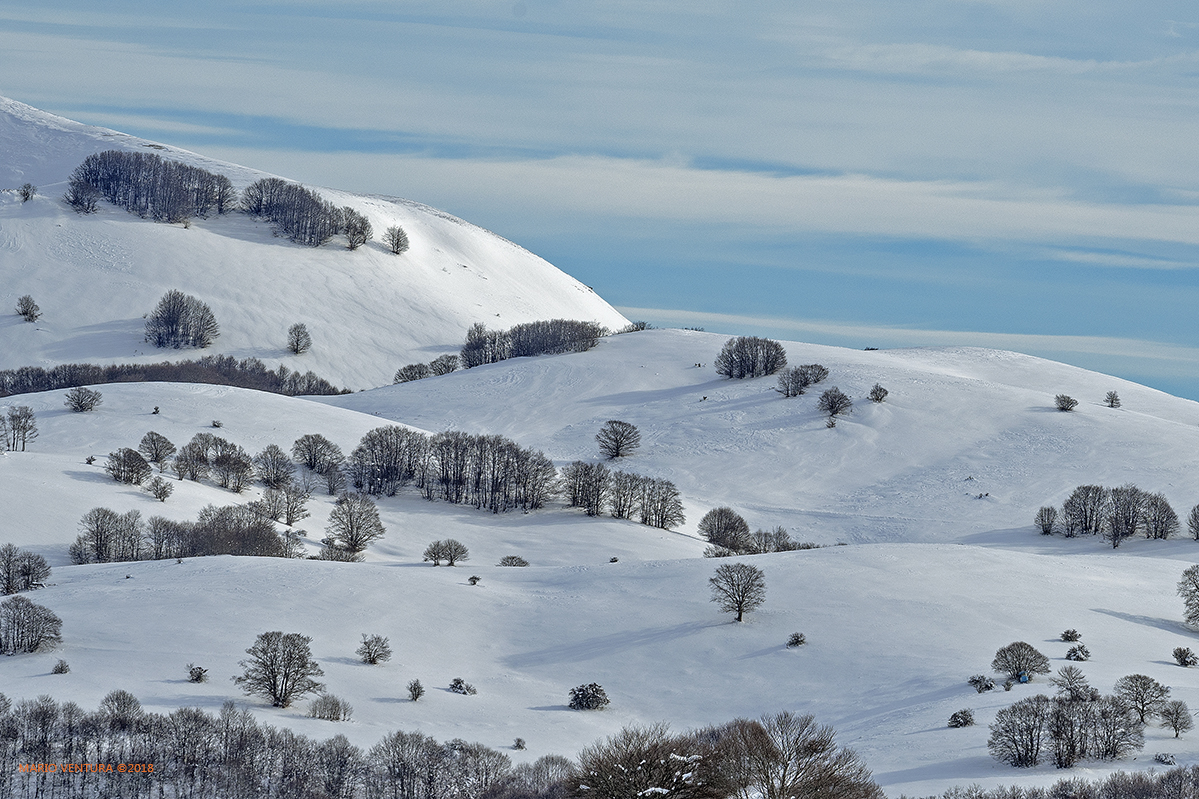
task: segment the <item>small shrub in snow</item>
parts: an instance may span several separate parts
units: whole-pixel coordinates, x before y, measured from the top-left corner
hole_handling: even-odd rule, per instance
[[[165,502],[173,492],[173,486],[168,482],[157,476],[147,485],[147,490],[157,499],[161,502]]]
[[[37,194],[37,187],[30,183],[27,182],[18,188],[18,193],[23,203],[32,199]]]
[[[796,632],[791,634],[787,642],[787,647],[793,648],[806,644],[806,636],[800,632]]]
[[[619,560],[619,558],[614,556],[610,558],[609,563],[617,563]]]
[[[525,567],[529,566],[529,562],[523,558],[515,555],[508,555],[503,557],[502,557],[497,565],[503,567]]]
[[[64,405],[74,412],[88,412],[93,410],[102,403],[102,396],[101,392],[80,386],[68,390],[64,397]]]
[[[602,686],[594,683],[579,686],[570,690],[569,708],[579,710],[593,710],[600,709],[611,703]]]
[[[1110,391],[1105,395],[1104,404],[1110,408],[1117,408],[1121,407],[1121,401],[1116,391]]]
[[[1185,647],[1178,647],[1173,650],[1173,656],[1178,665],[1184,667],[1188,667],[1196,665],[1199,661],[1196,657],[1195,653],[1189,648]]]
[[[1173,755],[1168,753],[1156,753],[1153,759],[1155,763],[1163,765],[1169,765],[1171,766],[1176,765],[1176,761]]]
[[[309,709],[308,717],[329,721],[349,721],[352,715],[352,706],[347,702],[331,694],[323,694],[312,700]]]
[[[1069,649],[1065,657],[1068,660],[1080,662],[1089,660],[1090,654],[1089,650],[1084,644],[1079,644]]]
[[[1013,679],[1008,679],[1004,682],[1003,687],[1005,691],[1011,691],[1015,683]]]
[[[852,412],[852,400],[835,386],[822,393],[817,402],[817,409],[829,415],[829,420],[835,423],[836,416]]]
[[[875,403],[880,403],[884,402],[889,393],[888,390],[883,387],[877,382],[871,389],[868,396],[871,401]]]
[[[85,458],[85,463],[88,465],[92,465],[96,462],[96,458],[94,455],[90,455]]]
[[[409,240],[405,231],[398,224],[387,228],[384,233],[383,241],[391,252],[396,255],[400,255],[409,248]]]
[[[1061,639],[1064,642],[1078,642],[1081,638],[1081,634],[1075,629],[1071,628],[1062,632]]]
[[[1055,396],[1055,405],[1058,410],[1066,412],[1071,411],[1077,406],[1078,402],[1077,400],[1067,395],[1060,394]]]
[[[51,673],[54,674],[65,674],[70,672],[70,665],[64,660],[60,658],[52,668]]]
[[[17,300],[16,311],[26,322],[36,322],[38,318],[42,315],[40,309],[34,301],[31,295],[24,295]]]
[[[222,428],[224,423],[219,420],[212,420],[211,425],[214,428]]]
[[[948,720],[948,726],[951,728],[959,728],[972,726],[976,723],[971,709],[963,709],[953,713]]]
[[[189,682],[196,683],[202,683],[207,681],[207,669],[195,665],[190,662],[187,666],[188,678]]]
[[[994,680],[989,676],[978,674],[969,678],[968,683],[975,688],[977,693],[981,693],[993,690],[995,686]]]
[[[514,741],[512,748],[515,750],[526,750],[526,742],[523,738],[517,737]]]
[[[367,664],[374,665],[390,660],[392,653],[388,638],[377,634],[371,635],[362,633],[362,642],[355,653]]]
[[[460,677],[456,677],[451,682],[449,688],[450,692],[466,695],[472,695],[477,694],[477,689],[472,685],[466,682]]]
[[[416,702],[424,695],[425,691],[424,687],[418,679],[414,679],[407,684],[407,689],[408,695],[411,701]]]
[[[477,585],[481,579],[478,575],[473,575],[468,578],[468,582],[473,586]]]

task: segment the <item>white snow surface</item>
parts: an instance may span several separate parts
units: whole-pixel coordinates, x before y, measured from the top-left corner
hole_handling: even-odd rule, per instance
[[[269,366],[313,372],[339,386],[358,389],[388,384],[398,367],[459,350],[469,327],[477,321],[495,329],[535,320],[557,318],[591,320],[617,330],[628,322],[588,287],[514,243],[443,212],[412,201],[316,188],[326,200],[364,212],[375,230],[375,239],[351,253],[340,236],[315,249],[272,236],[271,226],[237,213],[192,220],[188,227],[146,221],[102,201],[96,214],[80,216],[61,200],[71,171],[89,154],[109,149],[149,152],[223,174],[239,189],[268,174],[109,130],[79,124],[0,97],[0,189],[13,189],[27,181],[38,186],[38,196],[23,204],[14,191],[0,191],[0,310],[0,369],[81,361],[96,363],[155,362],[216,354],[259,358]],[[208,303],[221,326],[221,336],[206,350],[158,350],[143,342],[144,318],[169,289],[179,289]],[[286,349],[286,329],[296,321],[306,324],[315,345],[299,357]],[[397,223],[409,234],[410,250],[393,256],[381,242],[384,229]],[[30,293],[45,315],[33,325],[10,313],[18,297]]]
[[[1017,770],[995,763],[986,752],[987,727],[999,708],[1037,692],[1053,692],[1046,680],[978,696],[965,679],[988,669],[996,648],[1024,639],[1064,666],[1063,629],[1077,628],[1093,654],[1082,670],[1104,692],[1126,673],[1146,673],[1172,687],[1172,696],[1199,708],[1199,671],[1173,665],[1172,648],[1197,645],[1173,588],[1199,547],[1195,540],[1130,540],[1114,552],[1100,540],[1042,538],[1030,523],[1037,506],[1058,503],[1080,482],[1125,483],[1165,493],[1183,515],[1195,503],[1199,405],[1107,376],[1012,353],[972,349],[861,352],[786,342],[790,363],[822,362],[832,374],[802,398],[782,399],[770,378],[732,382],[715,376],[711,363],[725,337],[689,331],[649,331],[609,337],[588,353],[518,360],[317,402],[230,388],[157,383],[100,386],[105,401],[93,413],[70,413],[60,391],[7,399],[34,407],[41,432],[28,451],[0,456],[6,507],[0,537],[44,553],[56,565],[51,585],[31,596],[64,618],[64,643],[54,652],[0,659],[0,689],[13,698],[47,693],[93,708],[110,689],[128,689],[153,711],[193,705],[213,710],[232,697],[262,718],[322,738],[339,732],[367,747],[395,728],[474,740],[502,749],[521,736],[530,746],[515,759],[575,751],[627,724],[665,720],[680,729],[784,710],[813,713],[861,755],[890,796],[926,795],[956,784],[1036,784],[1148,766],[1154,752],[1172,752],[1180,763],[1199,763],[1199,742],[1151,726],[1139,760]],[[674,533],[609,519],[590,519],[557,503],[540,512],[495,514],[423,500],[409,490],[379,501],[388,533],[360,565],[234,557],[69,567],[65,553],[82,514],[95,505],[187,519],[205,504],[249,501],[259,489],[238,496],[206,483],[180,482],[166,504],[107,478],[103,456],[155,429],[180,445],[200,430],[220,434],[253,452],[318,431],[349,451],[368,429],[397,420],[431,432],[448,428],[503,433],[562,462],[598,458],[593,434],[608,417],[634,422],[644,434],[643,448],[613,466],[676,481],[683,493],[689,520]],[[797,539],[850,545],[747,558],[767,575],[768,601],[739,625],[710,603],[707,581],[718,561],[703,559],[694,527],[707,508],[728,503],[756,527],[785,526]],[[283,711],[242,695],[229,680],[257,633],[271,629],[309,634],[329,691],[354,705],[353,722],[336,724],[307,719],[305,701]],[[813,407],[820,389],[835,384],[855,399],[854,412],[829,430]],[[468,544],[471,559],[454,569],[421,563],[425,543],[448,536]],[[567,710],[568,689],[590,681],[603,684],[613,704],[601,713]],[[397,654],[385,666],[365,666],[352,654],[363,632],[388,635]],[[313,543],[322,536],[331,501],[318,494],[301,526]],[[948,730],[948,715],[968,706],[979,720],[974,728]],[[1082,400],[1071,414],[1053,410],[1053,394],[1065,392]],[[418,704],[406,700],[404,685],[417,677],[430,691]],[[478,696],[461,696],[444,690],[455,676],[476,685]],[[876,380],[891,390],[886,403],[874,406],[863,397]],[[210,683],[187,683],[188,662],[210,669]],[[529,568],[496,568],[505,553],[527,557]],[[1097,401],[1114,388],[1125,406],[1111,410]],[[784,642],[796,630],[806,633],[807,645],[789,650]],[[49,674],[59,656],[72,664],[68,675]]]
[[[1165,494],[1183,517],[1199,499],[1199,404],[1101,374],[1014,353],[965,348],[863,352],[784,341],[790,364],[822,363],[831,376],[800,398],[782,399],[772,378],[726,381],[711,366],[726,337],[701,332],[657,330],[608,337],[588,353],[508,361],[426,380],[315,401],[222,387],[161,383],[101,385],[103,404],[92,413],[70,413],[60,391],[0,399],[34,408],[40,433],[25,452],[0,453],[0,540],[39,551],[55,566],[50,585],[30,596],[62,617],[64,641],[56,651],[0,659],[0,690],[14,700],[47,694],[92,708],[112,689],[128,689],[155,712],[236,700],[265,721],[321,738],[340,733],[367,747],[395,728],[507,747],[519,736],[529,743],[514,759],[569,754],[627,724],[666,721],[679,729],[787,710],[813,714],[861,755],[889,796],[931,794],[956,784],[1036,784],[1149,767],[1155,752],[1172,752],[1180,764],[1199,764],[1199,738],[1150,727],[1137,760],[1018,770],[997,763],[986,753],[987,727],[1002,706],[1051,687],[1045,680],[979,696],[965,680],[988,669],[997,648],[1024,639],[1064,666],[1063,629],[1077,628],[1093,656],[1081,669],[1105,693],[1123,674],[1148,673],[1199,709],[1199,670],[1174,666],[1172,648],[1199,645],[1174,592],[1179,573],[1199,557],[1199,541],[1131,539],[1114,551],[1100,540],[1041,537],[1030,523],[1038,506],[1059,504],[1080,483],[1135,484]],[[289,365],[356,388],[387,383],[396,366],[455,350],[473,320],[499,327],[538,317],[592,318],[615,328],[625,321],[584,287],[513,244],[415,203],[321,192],[369,213],[376,230],[398,221],[412,236],[413,251],[398,259],[372,245],[359,252],[294,247],[243,217],[195,221],[189,229],[147,222],[106,206],[94,217],[78,218],[58,200],[68,171],[91,151],[151,144],[0,100],[0,185],[39,184],[42,192],[30,204],[0,193],[0,303],[30,292],[47,315],[35,325],[0,313],[0,366],[195,357],[195,351],[145,351],[140,321],[164,290],[177,287],[210,302],[224,330],[213,351]],[[71,567],[66,551],[91,507],[192,520],[203,506],[255,500],[259,486],[237,496],[208,483],[178,482],[165,504],[106,476],[105,456],[155,430],[181,446],[199,431],[220,434],[252,452],[319,432],[350,452],[365,432],[385,424],[503,434],[562,463],[599,459],[594,434],[610,418],[637,424],[644,444],[613,467],[674,481],[682,493],[688,521],[674,532],[583,514],[555,502],[540,512],[495,514],[420,499],[410,488],[378,501],[387,533],[360,564],[226,557]],[[827,545],[820,549],[747,558],[767,575],[767,602],[738,625],[709,601],[708,579],[719,562],[704,559],[695,526],[707,509],[735,507],[755,529],[783,526],[797,539]],[[230,683],[256,634],[275,629],[309,635],[329,691],[354,705],[353,721],[333,724],[305,718],[306,700],[282,711]],[[421,563],[426,543],[450,536],[468,544],[471,559],[454,569]],[[830,430],[814,406],[821,390],[836,385],[854,399],[854,411]],[[363,632],[389,636],[396,656],[383,666],[364,666],[353,654]],[[600,713],[567,710],[569,688],[598,681],[613,701]],[[331,499],[318,493],[300,527],[314,550],[327,525]],[[284,355],[282,334],[293,321],[306,322],[317,344],[308,356]],[[223,171],[240,187],[262,174],[166,147],[162,154]],[[979,725],[951,731],[945,721],[961,708],[973,708]],[[404,685],[417,677],[429,690],[419,703],[407,702]],[[446,691],[454,676],[476,685],[475,697]],[[209,669],[209,683],[186,682],[189,662]],[[1058,392],[1081,401],[1070,414],[1053,409]],[[864,399],[876,381],[891,391],[882,405]],[[526,557],[529,568],[496,567],[508,553]],[[1109,390],[1120,392],[1121,409],[1101,405]],[[785,640],[798,630],[809,643],[789,650]],[[72,665],[65,676],[49,673],[60,656]]]

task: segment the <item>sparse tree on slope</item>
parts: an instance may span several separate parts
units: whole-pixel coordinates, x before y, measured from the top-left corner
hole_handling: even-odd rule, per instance
[[[406,251],[409,247],[409,240],[407,235],[403,229],[397,225],[386,228],[384,235],[384,242],[393,254],[399,255]]]
[[[1165,706],[1171,688],[1144,674],[1132,674],[1121,678],[1114,684],[1114,694],[1136,712],[1140,722],[1143,726],[1149,717],[1158,715]]]
[[[380,519],[377,507],[369,497],[355,493],[342,493],[330,514],[330,522],[326,530],[330,537],[336,539],[344,550],[354,553],[362,552],[370,543],[383,537],[386,531]]]
[[[1048,658],[1024,641],[1017,641],[998,650],[992,664],[992,669],[998,672],[1006,674],[1013,678],[1019,677],[1023,673],[1030,678],[1035,674],[1044,674],[1050,671]]]
[[[279,631],[271,631],[260,634],[253,646],[246,650],[249,658],[238,663],[246,669],[243,674],[234,678],[234,682],[242,687],[247,694],[257,694],[269,699],[275,707],[288,707],[294,700],[307,694],[322,691],[323,685],[312,679],[323,675],[323,671],[312,658],[310,648],[311,638],[298,633],[283,633]]]
[[[738,562],[719,566],[709,581],[712,593],[711,601],[718,603],[722,611],[736,614],[736,621],[741,622],[745,613],[753,610],[765,602],[766,588],[763,571],[752,565]]]
[[[36,322],[42,315],[40,309],[34,301],[31,295],[24,295],[17,299],[16,312],[27,322]]]
[[[287,346],[289,350],[296,354],[302,354],[308,351],[312,345],[312,339],[306,327],[303,323],[295,323],[289,327],[287,335]]]
[[[596,436],[601,453],[610,459],[614,459],[629,455],[640,446],[641,438],[640,433],[636,426],[620,420],[610,420],[605,423]]]

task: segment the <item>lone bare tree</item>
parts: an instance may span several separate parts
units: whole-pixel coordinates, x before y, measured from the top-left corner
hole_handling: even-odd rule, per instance
[[[629,455],[640,446],[641,440],[640,432],[635,425],[619,420],[610,420],[605,423],[596,436],[600,451],[610,459],[613,459]]]
[[[717,602],[723,612],[736,613],[736,621],[741,622],[745,613],[753,610],[765,602],[766,588],[763,571],[752,565],[738,562],[719,566],[709,581],[712,593],[711,601]]]
[[[257,694],[269,698],[274,706],[285,708],[302,695],[322,691],[323,685],[312,679],[323,675],[323,671],[312,658],[310,649],[311,637],[296,633],[285,634],[280,631],[270,631],[258,635],[256,642],[246,652],[251,657],[238,663],[246,669],[243,674],[232,679],[249,695]]]
[[[385,529],[381,522],[376,504],[368,497],[357,493],[342,493],[330,514],[330,521],[326,530],[330,537],[336,539],[342,548],[352,553],[361,552],[372,542],[385,536]]]
[[[1110,391],[1105,394],[1104,403],[1108,408],[1117,408],[1121,407],[1121,401],[1117,392],[1115,391]]]
[[[384,233],[384,242],[393,254],[399,255],[408,250],[409,246],[409,240],[407,235],[403,229],[398,225],[394,225],[387,228]]]
[[[347,248],[352,251],[357,249],[373,237],[373,229],[367,217],[359,212],[348,206],[342,209],[343,231],[347,240]]]
[[[35,416],[31,406],[10,406],[7,410],[5,422],[8,449],[15,451],[26,451],[27,442],[37,439],[38,431]]]
[[[830,419],[851,412],[853,401],[837,387],[833,386],[822,393],[817,403],[817,409],[828,415]]]
[[[31,295],[26,294],[20,297],[17,302],[16,311],[26,322],[35,322],[40,318],[42,314],[40,309],[34,301]]]
[[[1058,410],[1065,412],[1072,411],[1078,404],[1077,400],[1065,394],[1060,394],[1055,396],[1055,405]]]
[[[303,323],[295,323],[289,327],[287,335],[287,346],[289,350],[296,354],[302,354],[310,349],[312,345],[312,339],[306,327]]]

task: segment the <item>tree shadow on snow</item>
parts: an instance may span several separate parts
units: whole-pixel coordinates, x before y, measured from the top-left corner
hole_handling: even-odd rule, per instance
[[[549,706],[535,706],[527,708],[528,710],[537,711],[565,711],[576,712],[567,705],[551,705]]]
[[[1094,612],[1105,614],[1126,621],[1152,627],[1175,633],[1193,633],[1181,621],[1177,620],[1155,617],[1097,608],[1092,608]]]

